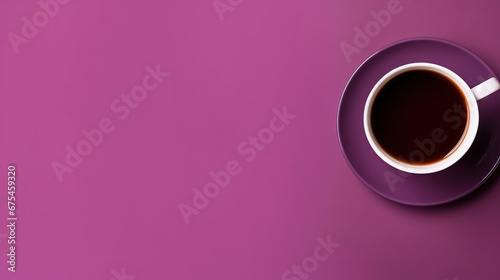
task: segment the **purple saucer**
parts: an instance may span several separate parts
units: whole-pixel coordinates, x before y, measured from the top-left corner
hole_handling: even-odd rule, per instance
[[[389,199],[403,204],[423,206],[442,204],[458,199],[470,193],[480,186],[493,172],[499,163],[500,155],[500,119],[498,118],[500,110],[500,91],[494,93],[478,102],[480,116],[478,133],[470,150],[454,165],[437,173],[421,175],[405,173],[390,166],[378,157],[368,143],[363,128],[363,112],[366,99],[375,83],[385,74],[396,67],[413,62],[426,62],[438,64],[450,69],[462,77],[469,86],[473,87],[491,77],[496,77],[493,71],[473,53],[463,47],[451,42],[439,39],[429,38],[415,38],[397,42],[379,51],[366,60],[354,73],[345,88],[339,105],[337,125],[339,141],[345,158],[353,171],[363,183],[377,193]]]

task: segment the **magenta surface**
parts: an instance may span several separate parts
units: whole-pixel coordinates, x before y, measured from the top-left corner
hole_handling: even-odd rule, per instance
[[[414,37],[437,37],[460,44],[479,56],[497,75],[500,68],[499,37],[495,33],[500,25],[499,1],[412,1],[408,0],[258,1],[233,0],[183,1],[134,1],[2,0],[0,4],[0,163],[0,279],[10,280],[124,280],[339,279],[343,280],[432,279],[439,280],[500,279],[500,221],[500,182],[497,170],[479,189],[455,202],[433,207],[417,207],[398,204],[371,191],[355,176],[343,156],[337,136],[337,113],[343,89],[359,65],[377,51],[397,41]],[[8,167],[12,164],[16,169],[15,210],[11,217],[8,207]],[[490,113],[500,109],[500,96],[490,96],[481,106]],[[9,271],[10,238],[13,231],[15,238],[15,272]],[[498,118],[483,123],[497,134]],[[456,181],[444,180],[438,184],[452,189]],[[486,79],[485,74],[479,73],[473,80]],[[12,231],[6,226],[14,221],[16,229]],[[352,121],[352,129],[358,129],[358,122]]]

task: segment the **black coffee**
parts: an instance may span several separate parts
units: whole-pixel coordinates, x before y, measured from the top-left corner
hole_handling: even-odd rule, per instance
[[[450,79],[443,75],[436,72],[423,70],[413,70],[398,75],[385,84],[379,92],[374,101],[371,114],[371,124],[374,135],[380,146],[391,156],[406,163],[421,165],[427,165],[444,159],[458,147],[466,130],[468,114],[468,108],[465,97],[460,88]]]

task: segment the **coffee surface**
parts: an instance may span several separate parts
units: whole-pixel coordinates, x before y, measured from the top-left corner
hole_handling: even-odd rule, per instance
[[[445,158],[458,147],[466,130],[468,113],[466,99],[460,88],[452,80],[441,74],[433,71],[419,70],[413,70],[401,74],[393,78],[382,87],[375,99],[370,116],[373,133],[380,146],[390,155],[394,158],[407,163],[419,165],[431,164]]]

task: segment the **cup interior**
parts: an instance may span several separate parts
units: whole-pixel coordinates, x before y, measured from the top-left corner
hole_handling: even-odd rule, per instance
[[[461,77],[449,69],[439,65],[423,62],[403,65],[392,70],[382,77],[372,89],[365,104],[363,121],[365,133],[371,147],[380,158],[393,167],[406,172],[418,174],[434,173],[446,169],[455,163],[465,154],[472,144],[478,130],[479,116],[477,102],[470,88]],[[434,84],[426,85],[418,82],[416,74],[435,75],[439,79],[447,79],[446,83],[455,85],[463,100],[463,106],[454,104],[455,107],[436,107],[440,104],[447,104],[449,96],[428,91],[418,92],[417,88],[429,88],[433,90]],[[433,121],[426,119],[427,115],[437,114],[441,112],[430,108],[443,108],[443,121],[450,120],[450,124],[456,131]],[[409,106],[407,111],[411,111],[419,101],[423,104],[420,108],[418,116],[408,115],[412,122],[407,124],[404,106]],[[437,126],[431,132],[419,137],[413,137],[421,132],[411,131],[421,127],[432,127]],[[400,115],[391,115],[392,111],[397,112],[403,112],[402,118],[394,117]],[[441,81],[436,87],[435,92],[441,92]],[[409,79],[414,79],[413,84],[409,84]],[[411,140],[397,141],[401,138]],[[399,149],[392,149],[391,144]],[[435,156],[437,160],[429,160]],[[404,151],[398,154],[397,150]],[[399,106],[397,104],[410,104]],[[451,123],[453,118],[456,123]],[[460,116],[460,128],[458,126]],[[380,134],[382,130],[386,134]],[[437,151],[443,153],[438,155]],[[427,99],[423,99],[425,95]]]

